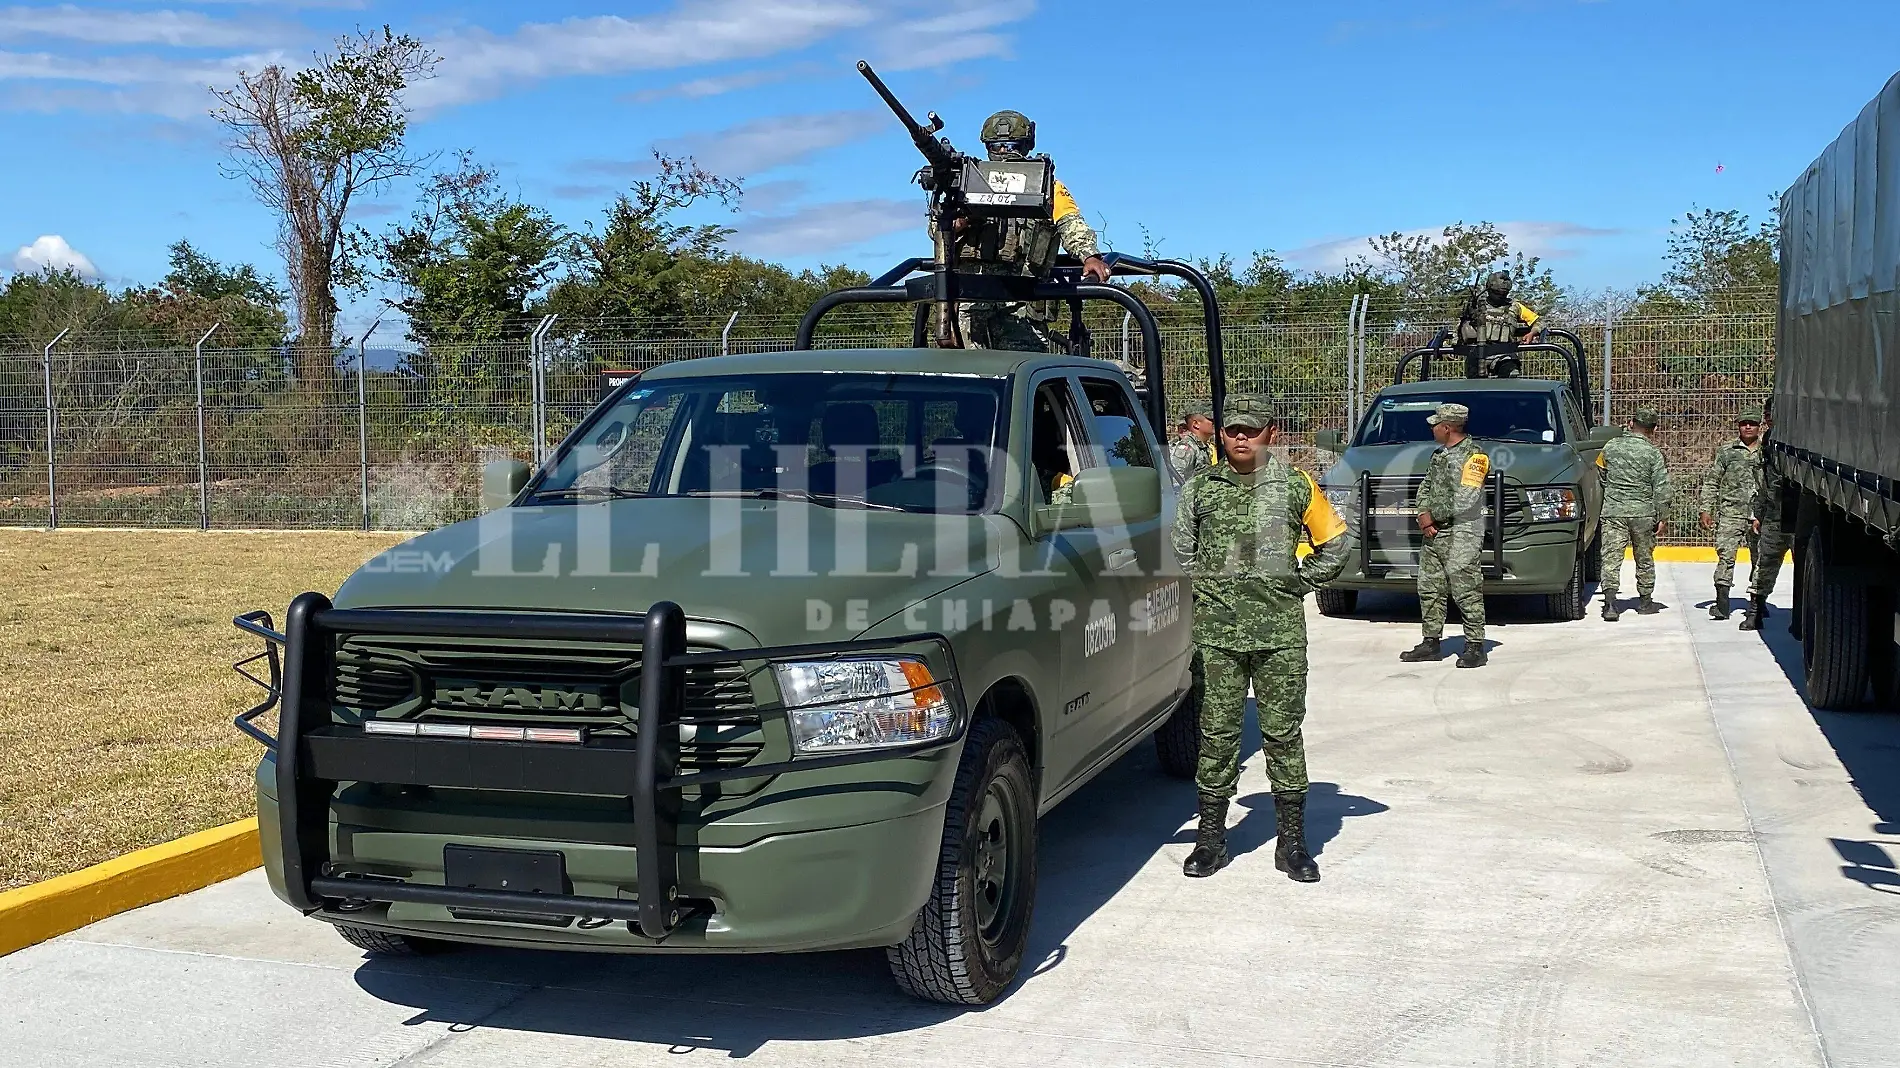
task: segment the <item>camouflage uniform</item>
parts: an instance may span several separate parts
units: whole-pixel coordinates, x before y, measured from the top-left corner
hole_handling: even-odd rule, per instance
[[[1758,629],[1760,618],[1766,615],[1766,597],[1774,591],[1784,557],[1791,545],[1790,517],[1784,515],[1785,476],[1767,453],[1768,434],[1764,433],[1762,443],[1761,480],[1752,508],[1753,519],[1760,523],[1756,546],[1753,551],[1749,589],[1750,603],[1742,627],[1746,629]]]
[[[1485,524],[1483,515],[1490,461],[1475,439],[1468,436],[1455,444],[1435,451],[1417,499],[1419,510],[1431,514],[1438,536],[1423,539],[1417,581],[1423,636],[1429,643],[1441,639],[1450,601],[1458,604],[1467,649],[1482,649],[1485,631],[1485,607],[1482,589],[1482,546]]]
[[[1671,498],[1671,488],[1664,458],[1654,444],[1640,434],[1628,433],[1608,441],[1600,452],[1596,463],[1604,470],[1601,527],[1599,537],[1600,592],[1604,601],[1606,618],[1613,614],[1625,549],[1633,549],[1638,593],[1647,603],[1656,585],[1654,558],[1657,525],[1666,517]],[[1637,412],[1637,422],[1653,427],[1655,414],[1646,410]]]
[[[1100,255],[1097,237],[1065,185],[1059,179],[1054,183],[1053,219],[1006,219],[975,222],[956,242],[959,269],[962,273],[1046,276],[1054,265],[1058,247],[1081,260]],[[958,305],[958,321],[966,347],[1048,352],[1052,346],[1047,321],[1025,302],[963,302]]]
[[[1215,462],[1212,443],[1202,441],[1191,433],[1183,432],[1169,446],[1168,453],[1170,461],[1176,471],[1185,479],[1210,466]]]
[[[1761,454],[1759,445],[1752,447],[1736,439],[1716,449],[1701,490],[1700,510],[1714,520],[1718,561],[1714,576],[1714,585],[1725,588],[1731,586],[1738,549],[1745,544],[1753,557],[1756,550],[1756,538],[1752,526],[1753,505],[1761,483]]]
[[[1204,469],[1188,481],[1181,492],[1173,534],[1174,551],[1191,578],[1194,641],[1204,669],[1205,687],[1201,712],[1202,738],[1197,779],[1202,794],[1226,800],[1235,794],[1244,703],[1250,681],[1255,693],[1269,781],[1275,794],[1301,794],[1309,787],[1301,729],[1305,713],[1307,665],[1304,597],[1344,569],[1350,540],[1343,522],[1309,476],[1269,454],[1250,475],[1238,475],[1226,461]],[[1296,554],[1302,530],[1313,540],[1315,551],[1301,565]]]

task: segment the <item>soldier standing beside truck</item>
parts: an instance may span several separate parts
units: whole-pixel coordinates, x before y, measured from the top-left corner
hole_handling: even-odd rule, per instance
[[[1617,600],[1623,556],[1627,548],[1634,555],[1640,614],[1649,615],[1660,611],[1653,598],[1656,581],[1654,554],[1657,537],[1662,533],[1672,493],[1664,458],[1651,440],[1660,419],[1654,410],[1641,407],[1631,417],[1629,433],[1608,441],[1599,454],[1597,462],[1603,470],[1603,516],[1599,542],[1600,592],[1603,600],[1602,619],[1615,623],[1621,615]]]
[[[1256,698],[1265,760],[1277,817],[1276,868],[1298,882],[1318,881],[1319,872],[1304,842],[1304,813],[1308,776],[1301,729],[1306,709],[1307,647],[1303,598],[1344,569],[1350,542],[1346,525],[1310,477],[1267,451],[1277,441],[1277,425],[1268,399],[1258,395],[1237,395],[1225,404],[1223,438],[1227,459],[1197,473],[1181,490],[1173,534],[1174,551],[1191,578],[1194,640],[1205,678],[1198,766],[1199,820],[1195,846],[1183,866],[1187,877],[1210,877],[1229,861],[1225,837],[1227,807],[1236,790],[1245,699],[1250,682]],[[1303,530],[1314,550],[1302,563],[1296,554]]]
[[[1734,567],[1739,547],[1747,546],[1753,560],[1757,546],[1752,520],[1755,498],[1760,486],[1762,467],[1760,436],[1762,413],[1757,409],[1746,409],[1737,418],[1737,439],[1718,447],[1702,484],[1700,522],[1702,530],[1715,532],[1718,561],[1714,576],[1714,599],[1710,606],[1711,619],[1728,619],[1732,611],[1731,594]]]
[[[1175,439],[1169,446],[1169,458],[1176,471],[1185,479],[1218,461],[1212,440],[1216,433],[1212,416],[1203,408],[1191,406],[1184,411],[1181,425]]]
[[[1757,541],[1751,551],[1751,568],[1748,603],[1739,630],[1757,631],[1769,613],[1767,598],[1776,585],[1784,557],[1791,545],[1790,531],[1784,517],[1783,500],[1786,487],[1784,475],[1774,463],[1763,463],[1757,487],[1751,506],[1751,525]],[[1773,429],[1772,396],[1764,407],[1765,424],[1771,436]]]
[[[1491,461],[1465,431],[1470,409],[1464,404],[1442,403],[1427,420],[1438,446],[1418,493],[1418,524],[1425,537],[1420,552],[1417,580],[1423,637],[1417,646],[1399,655],[1403,662],[1437,661],[1449,602],[1458,603],[1466,645],[1457,662],[1459,668],[1479,668],[1489,660],[1484,646],[1485,612],[1481,555],[1484,532],[1484,496]]]

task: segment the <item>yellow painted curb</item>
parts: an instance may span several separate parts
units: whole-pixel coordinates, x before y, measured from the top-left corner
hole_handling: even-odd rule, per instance
[[[253,817],[144,849],[63,876],[0,893],[0,956],[86,926],[106,917],[203,888],[261,865],[257,820]]]

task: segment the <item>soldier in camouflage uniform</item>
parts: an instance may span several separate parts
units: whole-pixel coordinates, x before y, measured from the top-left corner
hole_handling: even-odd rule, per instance
[[[1399,655],[1403,662],[1438,660],[1449,601],[1457,603],[1462,618],[1465,646],[1456,664],[1461,668],[1478,668],[1489,661],[1484,645],[1485,613],[1481,554],[1484,531],[1484,506],[1490,459],[1464,431],[1470,412],[1464,404],[1444,403],[1427,420],[1440,447],[1434,453],[1418,495],[1418,523],[1424,535],[1417,579],[1424,638],[1417,646]]]
[[[1485,299],[1478,309],[1478,321],[1460,322],[1460,343],[1481,343],[1488,347],[1519,342],[1533,331],[1540,318],[1530,307],[1509,297],[1513,283],[1509,272],[1497,271],[1488,276],[1485,285]]]
[[[1212,417],[1205,408],[1191,407],[1184,412],[1180,429],[1168,452],[1170,462],[1184,480],[1199,471],[1212,465],[1217,459],[1212,439],[1216,435]]]
[[[1746,545],[1753,557],[1757,547],[1752,522],[1755,497],[1760,487],[1761,471],[1760,429],[1762,416],[1759,410],[1751,409],[1741,412],[1737,420],[1738,438],[1718,448],[1702,485],[1700,523],[1703,530],[1715,532],[1718,561],[1714,576],[1715,591],[1709,614],[1715,619],[1728,619],[1732,610],[1731,597],[1734,565],[1739,547]]]
[[[1244,702],[1250,682],[1256,697],[1265,760],[1277,818],[1276,867],[1295,881],[1316,882],[1320,874],[1304,842],[1304,810],[1308,778],[1301,728],[1305,713],[1307,661],[1304,597],[1344,569],[1350,542],[1345,524],[1310,477],[1269,452],[1278,432],[1268,399],[1258,395],[1237,395],[1225,406],[1222,436],[1227,459],[1198,472],[1180,491],[1172,547],[1191,579],[1193,636],[1205,679],[1197,782],[1200,794],[1197,840],[1183,867],[1189,877],[1211,876],[1229,861],[1224,832],[1229,801],[1236,791]],[[1302,565],[1296,553],[1303,531],[1315,547]]]
[[[1659,420],[1653,409],[1637,409],[1630,422],[1630,433],[1611,439],[1600,451],[1597,462],[1603,470],[1602,520],[1599,536],[1599,570],[1603,620],[1615,622],[1621,614],[1616,600],[1625,548],[1633,550],[1639,599],[1638,613],[1648,615],[1660,610],[1652,598],[1656,581],[1654,554],[1657,537],[1662,533],[1671,497],[1671,487],[1664,458],[1651,439]]]
[[[1768,617],[1767,597],[1774,590],[1784,558],[1791,544],[1789,517],[1784,514],[1785,477],[1764,449],[1759,487],[1753,504],[1751,525],[1756,533],[1756,544],[1751,552],[1752,561],[1748,600],[1740,630],[1760,630],[1762,620]],[[1765,425],[1770,436],[1773,428],[1772,399],[1764,407]]]
[[[958,268],[962,273],[1046,276],[1054,265],[1059,246],[1084,262],[1083,272],[1086,280],[1105,283],[1112,273],[1100,254],[1097,238],[1067,187],[1058,179],[1054,186],[1051,219],[959,220],[953,232]],[[1046,321],[1024,302],[959,302],[958,325],[964,347],[1050,352],[1051,340]],[[1035,124],[1017,111],[1001,111],[987,118],[980,133],[991,160],[1023,160],[1035,147]]]

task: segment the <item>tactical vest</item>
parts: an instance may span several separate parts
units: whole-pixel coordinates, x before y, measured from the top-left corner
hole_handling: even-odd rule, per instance
[[[1515,338],[1514,330],[1519,321],[1518,302],[1509,300],[1501,307],[1495,306],[1486,301],[1482,304],[1483,316],[1481,340],[1485,342],[1509,342]]]
[[[987,268],[998,273],[1018,274],[1041,277],[1052,269],[1059,249],[1059,236],[1052,221],[1032,218],[988,219],[972,227],[958,244],[959,260],[969,268],[981,272]]]

